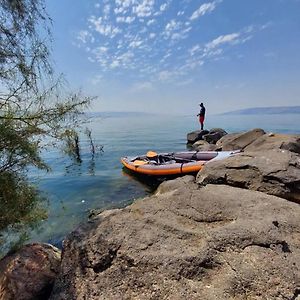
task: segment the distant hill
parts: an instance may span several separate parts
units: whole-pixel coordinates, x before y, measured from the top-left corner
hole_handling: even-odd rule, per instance
[[[300,106],[283,106],[279,107],[258,107],[245,109],[233,111],[222,113],[222,115],[253,115],[272,114],[300,114]]]

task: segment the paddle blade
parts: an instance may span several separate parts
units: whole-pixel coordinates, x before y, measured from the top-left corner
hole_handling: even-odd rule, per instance
[[[133,163],[133,165],[137,167],[137,166],[146,165],[148,162],[141,160],[135,160]]]
[[[148,158],[152,158],[158,156],[158,153],[157,153],[153,151],[148,151],[146,155]]]

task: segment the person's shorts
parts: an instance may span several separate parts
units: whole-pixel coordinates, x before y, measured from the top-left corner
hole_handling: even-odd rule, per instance
[[[203,116],[199,116],[199,122],[202,123],[204,122],[204,118],[206,117]]]

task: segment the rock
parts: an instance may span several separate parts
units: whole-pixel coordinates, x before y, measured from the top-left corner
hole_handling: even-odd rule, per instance
[[[193,150],[200,151],[215,151],[217,147],[213,144],[209,144],[209,143],[203,140],[202,140],[195,142],[192,146]]]
[[[224,136],[219,140],[218,140],[216,144],[218,149],[225,151],[236,150],[241,150],[243,149],[255,141],[260,137],[265,134],[265,131],[261,129],[254,129],[244,133],[238,133],[228,134]]]
[[[228,133],[224,130],[220,128],[213,128],[215,129],[211,129],[208,134],[203,135],[203,140],[204,140],[211,144],[216,144],[217,141],[221,138],[227,134]]]
[[[187,142],[188,144],[192,144],[199,140],[202,140],[203,135],[207,134],[210,131],[204,130],[196,130],[198,131],[194,131],[187,134]]]
[[[285,150],[280,150],[276,149],[257,152],[244,152],[224,160],[208,162],[203,169],[198,174],[196,179],[198,183],[204,185],[212,183],[217,184],[227,184],[233,186],[259,191],[296,201],[300,203],[300,156],[292,152]]]
[[[49,244],[40,244],[36,243],[26,245],[14,254],[8,255],[0,261],[0,299],[6,300],[15,299],[21,300],[42,299],[47,299],[50,295],[54,282],[59,270],[61,256],[60,254],[60,250]]]
[[[106,211],[88,223],[81,226],[65,240],[60,274],[55,283],[51,299],[170,299],[174,300],[189,299],[223,300],[236,299],[295,299],[299,293],[300,279],[300,241],[299,237],[300,227],[300,205],[277,197],[258,192],[220,185],[210,185],[200,188],[191,177],[184,177],[176,180],[164,182],[159,188],[156,194],[122,209]]]
[[[287,150],[300,154],[300,135],[291,135],[277,134],[271,133],[273,134],[265,134],[260,137],[252,143],[245,147],[245,151],[261,151],[273,149],[278,149]]]

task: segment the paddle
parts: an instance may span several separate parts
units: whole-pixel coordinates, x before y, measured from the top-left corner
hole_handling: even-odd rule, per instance
[[[194,162],[198,160],[186,158],[177,157],[172,153],[169,154],[164,155],[160,155],[160,157],[169,159],[173,159],[177,161],[178,160],[184,162]]]
[[[159,154],[154,151],[149,151],[146,153],[146,157],[150,159],[153,158],[160,156],[159,157],[168,159],[172,160],[173,159],[177,161],[177,160],[183,163],[186,162],[193,162],[197,161],[193,159],[182,158],[174,156],[174,154],[159,155]],[[149,163],[148,161],[136,159],[137,160],[133,161],[133,165],[136,167],[145,165]]]
[[[149,158],[153,158],[158,156],[162,158],[172,159],[179,160],[183,162],[191,162],[198,161],[194,159],[182,158],[174,156],[174,154],[159,155],[159,154],[153,151],[148,151],[146,155],[148,159]]]

